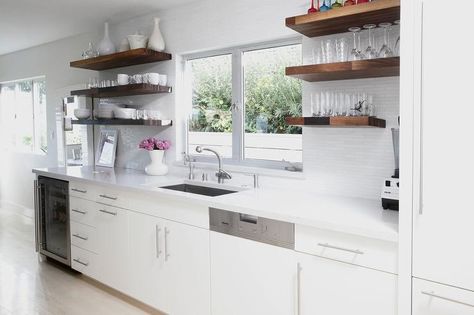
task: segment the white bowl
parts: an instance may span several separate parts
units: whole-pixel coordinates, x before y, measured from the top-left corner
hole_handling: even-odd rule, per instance
[[[114,112],[113,110],[99,109],[100,110],[96,110],[95,115],[97,118],[106,119],[110,119],[114,118]]]
[[[147,37],[143,35],[139,35],[135,34],[136,35],[128,35],[127,38],[128,40],[130,45],[130,49],[146,48],[147,44]]]
[[[132,108],[118,108],[114,109],[114,114],[115,118],[122,119],[134,119],[132,118],[136,117],[136,109]]]
[[[91,110],[87,109],[75,109],[74,112],[74,116],[78,119],[86,119],[90,117],[91,115]]]

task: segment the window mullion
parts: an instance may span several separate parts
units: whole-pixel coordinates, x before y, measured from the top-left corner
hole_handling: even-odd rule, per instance
[[[243,151],[244,145],[243,115],[244,111],[243,92],[243,73],[242,50],[235,50],[232,55],[232,104],[233,102],[232,111],[232,150],[232,159],[238,161],[242,161],[244,153]]]

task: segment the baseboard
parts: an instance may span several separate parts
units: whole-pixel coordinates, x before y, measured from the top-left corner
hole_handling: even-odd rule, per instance
[[[34,209],[31,209],[22,205],[20,205],[11,201],[5,200],[0,200],[0,207],[4,208],[8,208],[11,210],[28,217],[30,218],[34,218]]]

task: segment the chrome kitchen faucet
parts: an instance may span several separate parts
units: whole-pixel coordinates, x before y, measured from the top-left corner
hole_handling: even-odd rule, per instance
[[[224,183],[225,178],[226,179],[231,179],[232,177],[228,172],[224,170],[222,166],[223,166],[222,159],[219,153],[216,151],[212,149],[204,147],[198,146],[196,148],[196,152],[201,153],[204,151],[208,151],[214,153],[216,156],[218,160],[218,171],[216,172],[216,176],[218,179],[218,183]]]

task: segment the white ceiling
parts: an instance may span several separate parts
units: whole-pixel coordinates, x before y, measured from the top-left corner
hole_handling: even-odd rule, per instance
[[[0,55],[31,47],[97,29],[106,20],[113,22],[129,19],[153,11],[160,10],[189,3],[196,0],[0,0]]]

